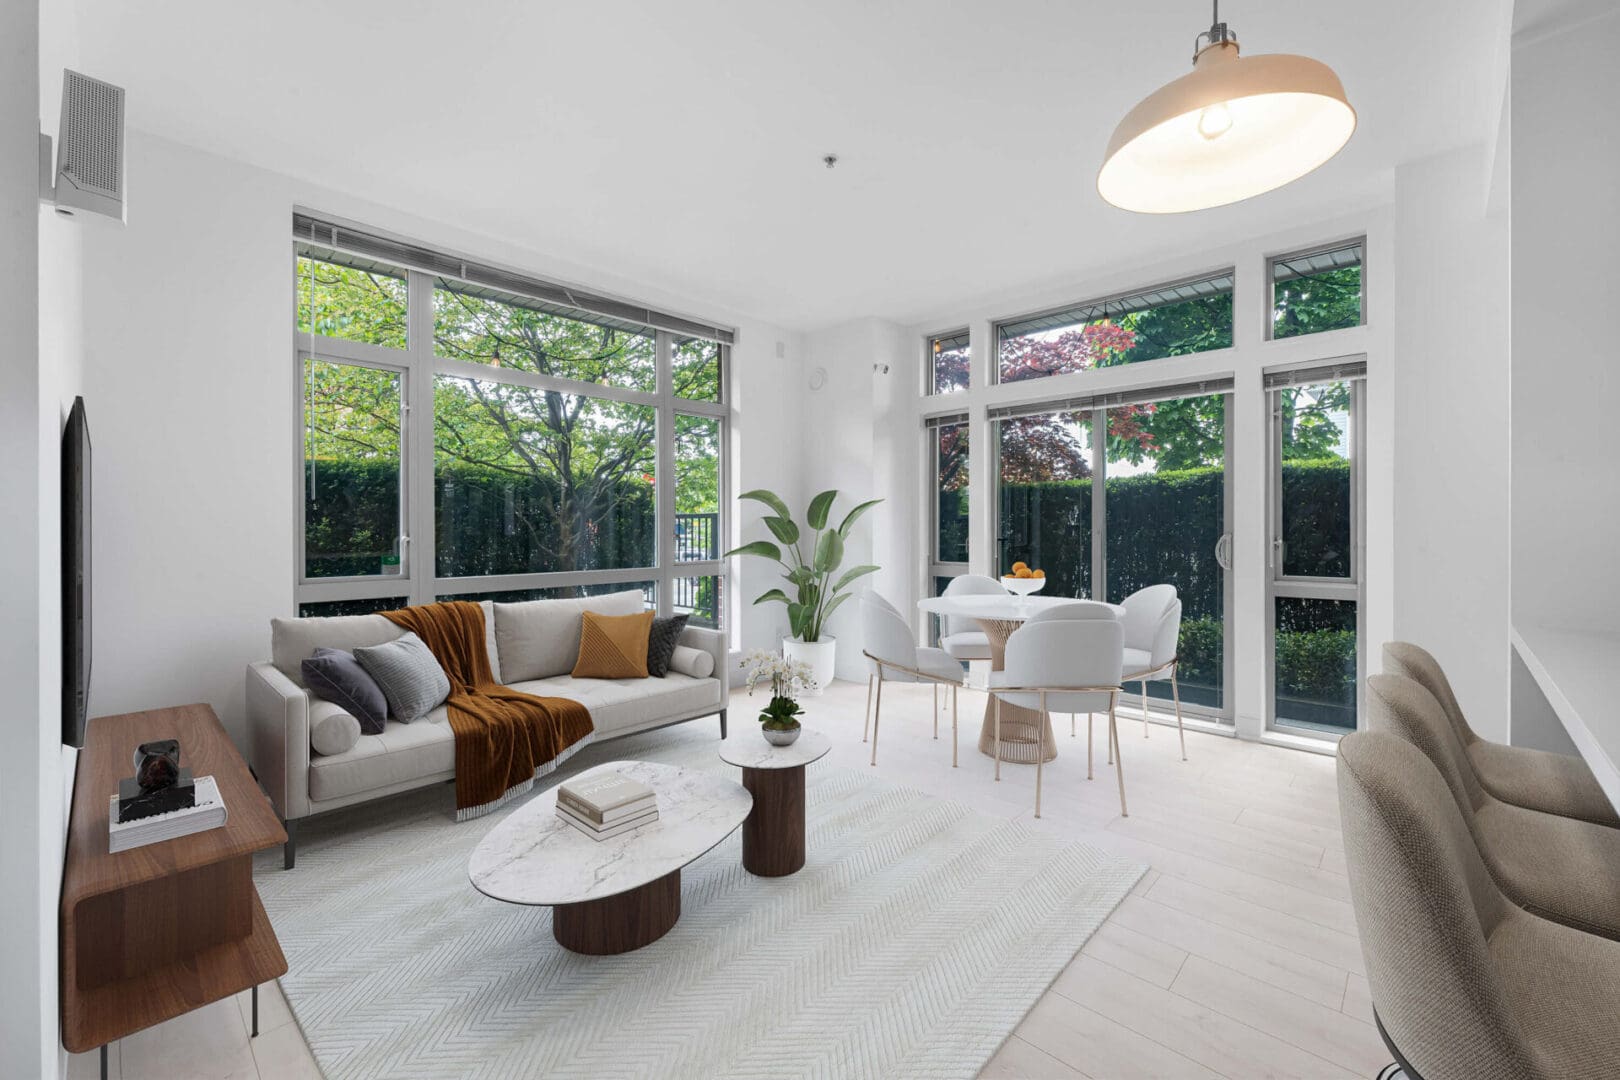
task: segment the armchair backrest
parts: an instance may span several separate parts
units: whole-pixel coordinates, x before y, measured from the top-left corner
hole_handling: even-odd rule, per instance
[[[1071,619],[1060,618],[1026,622],[1008,638],[1005,654],[1004,686],[1033,688],[1094,687],[1119,687],[1123,664],[1123,630],[1118,620],[1089,618]],[[1046,694],[1047,709],[1059,712],[1107,712],[1111,695],[1107,692],[1058,691]],[[1039,709],[1041,695],[1033,692],[996,694],[1013,705],[1031,709]]]
[[[1380,1020],[1401,1055],[1426,1071],[1439,1068],[1449,1076],[1514,1080],[1543,1075],[1532,1058],[1491,956],[1487,940],[1511,910],[1493,881],[1445,780],[1422,752],[1394,734],[1376,731],[1347,734],[1338,746],[1337,780],[1352,901],[1373,1001]]]
[[[1388,642],[1382,647],[1384,673],[1404,676],[1418,682],[1433,695],[1445,711],[1455,731],[1465,746],[1478,740],[1463,714],[1452,687],[1435,657],[1419,646],[1405,642]]]
[[[909,669],[917,669],[917,647],[911,628],[892,605],[875,593],[869,592],[861,597],[861,609],[863,645],[866,652],[877,659]]]
[[[1024,624],[1056,620],[1116,620],[1116,615],[1112,608],[1105,604],[1088,600],[1078,600],[1068,603],[1044,608],[1030,617]]]
[[[1176,655],[1176,639],[1179,633],[1180,607],[1175,586],[1167,584],[1158,584],[1141,589],[1122,600],[1125,613],[1122,619],[1126,647],[1151,653],[1155,666],[1166,663]]]
[[[967,574],[954,577],[941,595],[945,597],[971,595],[1005,595],[1007,590],[1000,582],[993,578],[982,575]],[[978,631],[980,627],[977,620],[969,616],[947,615],[943,618],[945,635]]]
[[[1379,674],[1367,678],[1368,718],[1372,729],[1397,736],[1418,749],[1428,758],[1450,788],[1462,813],[1467,819],[1490,799],[1473,770],[1463,745],[1439,701],[1419,682],[1399,675]]]

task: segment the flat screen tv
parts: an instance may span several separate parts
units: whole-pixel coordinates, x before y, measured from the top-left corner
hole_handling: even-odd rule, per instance
[[[91,446],[83,398],[78,396],[74,402],[63,433],[61,471],[62,621],[63,634],[62,741],[75,747],[83,747],[91,674]]]

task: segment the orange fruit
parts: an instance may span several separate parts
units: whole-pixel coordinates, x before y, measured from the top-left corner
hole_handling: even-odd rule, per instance
[[[1022,566],[1016,570],[1014,577],[1021,579],[1027,579],[1033,577],[1032,571],[1026,566]]]
[[[1040,569],[1037,569],[1032,572],[1032,576],[1037,579],[1044,579],[1046,576],[1044,570]]]
[[[1022,561],[1017,561],[1012,564],[1011,569],[1012,574],[1016,576],[1018,571],[1028,568],[1026,563]]]

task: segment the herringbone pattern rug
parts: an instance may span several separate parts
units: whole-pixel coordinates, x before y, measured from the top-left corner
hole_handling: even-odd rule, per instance
[[[279,853],[263,856],[255,875],[290,963],[282,987],[321,1067],[331,1078],[973,1077],[1144,871],[1142,866],[850,770],[811,765],[808,780],[808,863],[800,873],[783,879],[756,879],[741,868],[738,834],[684,870],[681,920],[668,935],[647,948],[617,957],[591,958],[567,953],[550,937],[550,910],[514,907],[483,897],[466,880],[466,860],[478,841],[507,811],[458,825],[450,787],[419,792],[305,823],[295,872],[279,870]],[[634,758],[736,774],[717,760],[712,734],[684,726],[591,746],[545,784],[601,761]]]

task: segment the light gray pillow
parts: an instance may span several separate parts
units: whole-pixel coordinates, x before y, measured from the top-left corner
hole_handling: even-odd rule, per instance
[[[317,755],[328,756],[344,753],[354,748],[362,734],[359,720],[333,703],[322,701],[312,704],[310,711],[310,730],[311,748]]]
[[[394,719],[407,723],[420,719],[446,700],[450,692],[449,680],[430,650],[414,633],[408,632],[397,640],[383,644],[354,649],[355,657],[382,689]]]

